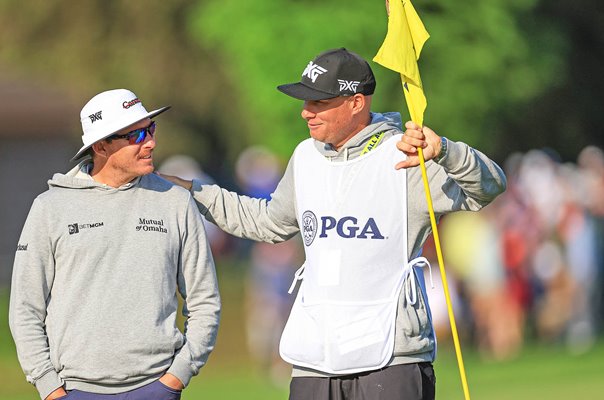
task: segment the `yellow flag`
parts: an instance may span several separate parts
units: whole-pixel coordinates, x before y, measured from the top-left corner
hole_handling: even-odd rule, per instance
[[[429,35],[413,6],[409,0],[389,0],[389,18],[387,35],[381,47],[373,60],[385,67],[400,73],[406,100],[412,120],[419,125],[423,126],[423,116],[427,103],[424,93],[417,63],[421,50]]]

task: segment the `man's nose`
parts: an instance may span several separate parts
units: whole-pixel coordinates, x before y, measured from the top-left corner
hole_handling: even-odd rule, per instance
[[[156,140],[155,135],[152,136],[151,134],[147,133],[143,142],[143,146],[153,148],[156,146]]]
[[[305,102],[302,110],[301,113],[302,118],[307,120],[313,118],[315,114],[315,113],[310,110],[307,102]]]

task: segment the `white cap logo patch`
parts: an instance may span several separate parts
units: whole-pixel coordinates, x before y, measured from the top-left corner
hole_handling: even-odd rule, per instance
[[[356,93],[358,85],[360,84],[360,81],[351,81],[338,79],[339,86],[339,90],[341,91],[345,90],[349,90],[355,93]]]
[[[311,79],[314,84],[318,76],[328,71],[324,68],[310,61],[303,72],[302,76],[306,76]]]

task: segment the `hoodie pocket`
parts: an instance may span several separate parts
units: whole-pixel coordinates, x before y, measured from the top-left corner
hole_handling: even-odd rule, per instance
[[[417,300],[413,305],[408,301],[404,293],[409,289],[409,285],[417,284],[413,278],[405,282],[405,287],[398,299],[398,311],[396,319],[395,347],[394,352],[394,356],[410,354],[431,350],[430,344],[430,338],[432,334],[432,328],[430,320],[429,311],[423,295],[418,293]]]

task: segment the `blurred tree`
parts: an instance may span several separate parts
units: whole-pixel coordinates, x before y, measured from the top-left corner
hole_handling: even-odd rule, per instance
[[[65,0],[61,2],[4,0],[0,4],[0,63],[24,77],[33,77],[63,87],[83,102],[100,90],[116,87],[129,87],[136,91],[150,107],[167,103],[176,106],[161,124],[171,135],[159,148],[157,155],[183,153],[195,157],[215,176],[249,144],[263,144],[287,158],[296,143],[308,135],[299,114],[301,102],[287,98],[274,88],[279,84],[296,81],[309,60],[324,49],[344,46],[371,60],[385,36],[387,21],[383,0],[320,1],[316,0],[187,0],[134,2]],[[413,1],[432,36],[421,55],[420,67],[429,104],[426,114],[426,123],[447,136],[479,147],[501,161],[512,151],[551,145],[570,157],[590,141],[601,145],[597,130],[604,115],[597,111],[603,91],[599,68],[602,57],[602,14],[592,0],[569,2],[538,0],[417,0]],[[376,111],[400,111],[408,118],[398,75],[372,64],[379,83],[373,106]]]
[[[534,98],[556,82],[564,68],[565,40],[552,24],[541,21],[533,14],[537,0],[469,0],[462,2],[451,0],[416,0],[414,4],[432,36],[424,48],[420,65],[428,103],[425,122],[453,139],[465,141],[499,157],[497,134],[503,135],[499,112]],[[290,152],[293,144],[308,135],[299,114],[301,102],[284,98],[275,88],[278,84],[296,81],[309,60],[325,49],[344,46],[371,60],[385,36],[387,21],[383,1],[349,1],[345,3],[310,0],[258,0],[251,2],[232,0],[209,0],[199,6],[195,20],[197,36],[203,45],[220,53],[225,71],[239,91],[244,107],[241,111],[253,142],[265,144],[282,153]],[[398,75],[372,63],[378,82],[374,105],[376,111],[400,111],[408,118]]]
[[[97,0],[35,1],[3,0],[0,4],[0,61],[15,74],[27,79],[37,79],[63,88],[82,104],[98,92],[112,88],[124,87],[131,89],[141,97],[149,108],[171,103],[174,108],[159,121],[161,130],[170,133],[158,148],[158,157],[171,153],[184,153],[204,162],[204,167],[212,171],[220,171],[229,158],[233,161],[243,145],[237,133],[242,130],[237,118],[233,118],[238,98],[214,60],[213,54],[207,52],[191,39],[187,19],[191,9],[199,2],[189,0],[114,1]],[[74,132],[74,142],[79,142],[80,132]],[[78,116],[73,116],[74,121],[78,121]]]
[[[556,77],[556,84],[551,86],[534,98],[517,104],[506,111],[502,116],[505,121],[505,132],[498,136],[499,147],[506,155],[516,150],[526,151],[533,148],[548,147],[556,152],[564,161],[575,161],[579,152],[588,145],[596,145],[604,150],[604,114],[601,110],[604,103],[604,77],[601,72],[604,55],[604,3],[595,0],[553,1],[542,0],[535,12],[543,20],[551,21],[546,30],[556,29],[561,32],[569,43],[565,56],[565,71]],[[532,24],[535,29],[544,29],[543,25],[539,26],[525,17],[525,21]],[[539,41],[535,41],[534,45],[538,46],[548,38],[544,37]]]

